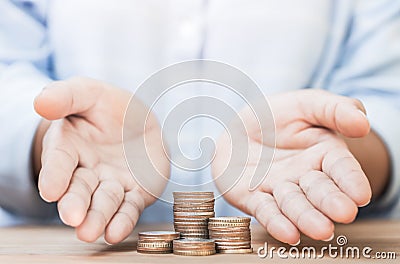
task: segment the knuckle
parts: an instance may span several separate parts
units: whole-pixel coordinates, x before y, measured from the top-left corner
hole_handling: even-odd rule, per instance
[[[106,196],[113,202],[115,206],[119,206],[121,202],[123,199],[124,194],[124,190],[122,186],[118,182],[114,181],[108,181],[104,183],[103,188],[102,188]]]
[[[144,203],[143,199],[133,199],[129,197],[126,197],[125,200],[126,203],[140,214],[142,213],[145,207],[145,203]]]

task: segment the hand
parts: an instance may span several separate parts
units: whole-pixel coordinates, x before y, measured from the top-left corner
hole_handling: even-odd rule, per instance
[[[77,236],[84,241],[91,242],[96,240],[104,233],[105,241],[112,244],[122,241],[131,233],[143,209],[155,201],[154,197],[142,189],[131,175],[124,157],[122,141],[122,133],[124,114],[131,96],[129,92],[95,80],[83,78],[75,78],[70,80],[54,82],[47,86],[37,97],[34,104],[36,110],[44,119],[53,120],[44,134],[41,159],[42,168],[40,172],[38,186],[43,199],[50,202],[58,201],[58,208],[60,217],[65,224],[76,227]],[[152,160],[158,169],[165,177],[169,176],[169,162],[163,154],[160,129],[154,116],[150,115],[144,131],[142,125],[134,123],[141,118],[129,120],[132,133],[124,134],[124,139],[133,144],[137,141],[141,140],[145,132],[147,140],[153,144],[147,147]],[[138,111],[137,117],[148,112],[143,104],[143,112]],[[158,191],[160,194],[165,186],[159,183]]]
[[[291,244],[297,244],[300,240],[300,232],[316,240],[328,240],[334,237],[334,222],[349,223],[355,219],[359,207],[368,204],[371,198],[371,189],[365,174],[340,135],[348,137],[362,137],[368,134],[370,127],[362,104],[357,100],[332,94],[321,90],[302,90],[268,97],[274,117],[276,129],[276,150],[269,173],[258,188],[251,192],[248,188],[253,169],[257,166],[269,166],[269,161],[257,160],[258,156],[250,153],[247,168],[242,179],[224,195],[228,202],[245,212],[256,217],[260,224],[276,239]],[[271,149],[274,145],[262,144],[257,124],[251,116],[249,108],[245,108],[240,114],[244,121],[248,133],[242,136],[249,141],[249,149],[256,153],[259,148]],[[213,171],[217,186],[223,185],[218,179],[224,169],[224,164],[228,164],[229,137],[226,132],[218,141],[216,158],[213,163]],[[240,170],[243,162],[237,161],[235,166]]]

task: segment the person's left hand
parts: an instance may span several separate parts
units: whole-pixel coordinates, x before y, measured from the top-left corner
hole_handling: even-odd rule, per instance
[[[243,166],[247,166],[244,175],[236,185],[224,194],[226,200],[243,211],[255,217],[275,239],[291,244],[297,244],[300,239],[300,232],[316,240],[328,240],[333,237],[334,227],[333,222],[348,223],[356,219],[357,207],[367,205],[371,198],[371,190],[368,180],[361,167],[348,148],[345,142],[338,134],[349,137],[362,137],[368,134],[370,128],[363,106],[358,100],[336,95],[320,90],[303,90],[268,97],[276,124],[276,148],[270,171],[258,188],[251,192],[248,187],[252,174],[257,166],[270,166],[270,160],[258,160],[260,147],[273,152],[273,144],[261,143],[261,132],[268,133],[267,131],[260,131],[257,121],[253,116],[250,108],[246,108],[239,114],[244,121],[247,132],[242,134],[243,144],[249,144],[249,161],[241,160],[230,161],[230,136],[226,131],[218,141],[216,155],[213,165],[213,173],[218,187],[222,190],[229,189],[220,177],[226,168],[226,164],[234,164],[232,171],[241,171]],[[230,132],[240,131],[239,127],[233,127]],[[232,142],[232,144],[239,144],[242,142]]]

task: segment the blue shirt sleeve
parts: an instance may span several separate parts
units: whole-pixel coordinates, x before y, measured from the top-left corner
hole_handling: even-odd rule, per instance
[[[332,92],[360,99],[365,105],[372,129],[381,136],[389,152],[391,159],[391,177],[384,194],[365,208],[361,210],[363,214],[375,216],[381,214],[387,215],[397,202],[399,197],[400,183],[400,74],[400,1],[382,0],[371,1],[361,0],[355,2],[343,40],[331,72],[327,76],[323,85]]]
[[[0,1],[0,94],[0,121],[1,125],[0,138],[0,206],[12,214],[24,217],[42,218],[53,217],[56,211],[54,205],[47,204],[39,197],[36,185],[33,181],[31,158],[31,146],[40,117],[36,115],[32,105],[34,98],[50,80],[49,66],[50,50],[47,43],[46,28],[44,20],[40,20],[35,4],[25,5],[23,1]]]

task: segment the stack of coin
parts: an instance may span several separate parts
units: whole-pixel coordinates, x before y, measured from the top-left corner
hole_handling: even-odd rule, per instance
[[[146,253],[161,254],[172,253],[173,249],[173,239],[177,239],[181,236],[178,232],[168,231],[151,231],[147,232],[140,232],[138,235],[139,237],[137,245],[137,253]]]
[[[173,208],[174,214],[174,227],[176,232],[180,232],[181,238],[208,238],[208,218],[215,216],[214,207],[214,196],[213,192],[173,192],[174,200],[174,204]]]
[[[177,255],[192,256],[205,256],[212,255],[216,253],[215,244],[214,240],[209,239],[189,238],[183,238],[185,239],[174,240],[173,243],[173,253]]]
[[[214,240],[216,245],[216,249],[218,253],[252,253],[253,251],[251,246],[250,217],[216,217],[214,218],[210,218],[208,223],[209,233],[210,238]]]

